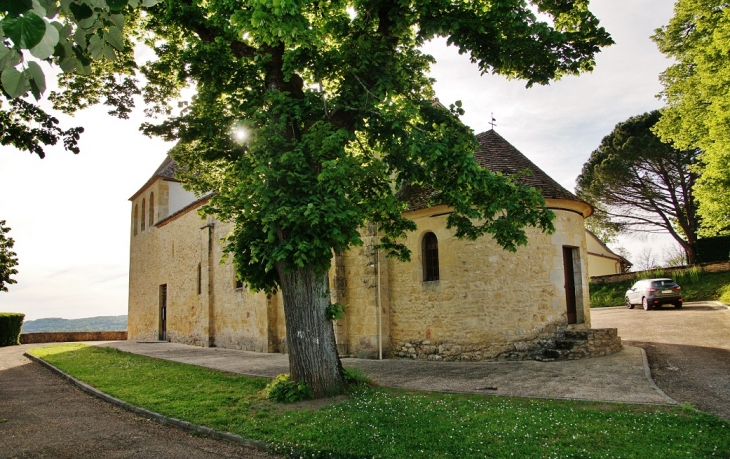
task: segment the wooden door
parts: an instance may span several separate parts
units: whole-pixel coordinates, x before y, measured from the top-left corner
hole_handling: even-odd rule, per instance
[[[565,286],[564,284],[567,307],[567,316],[568,324],[573,324],[577,323],[576,304],[575,273],[573,258],[575,248],[563,247],[564,270]]]
[[[167,341],[166,331],[167,311],[166,313],[167,305],[167,286],[167,284],[160,285],[160,319],[159,336],[159,340],[163,341]]]

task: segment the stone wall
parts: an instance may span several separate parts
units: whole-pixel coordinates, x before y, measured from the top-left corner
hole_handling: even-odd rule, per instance
[[[276,351],[284,346],[283,308],[277,298],[268,298],[263,294],[254,294],[245,286],[237,286],[234,265],[229,261],[223,262],[223,240],[229,233],[231,226],[211,219],[202,219],[197,212],[201,201],[182,212],[172,215],[153,226],[131,235],[130,249],[129,340],[157,340],[160,336],[161,319],[160,306],[162,285],[167,288],[167,340],[187,344],[203,346],[217,346],[263,352]],[[159,189],[159,181],[150,185],[151,189]],[[143,192],[136,200],[149,196],[149,192]],[[155,196],[164,196],[164,192],[158,191]],[[165,205],[156,205],[163,212]]]
[[[529,243],[515,253],[503,250],[489,235],[474,241],[457,240],[446,226],[448,209],[442,206],[409,213],[419,228],[404,240],[413,253],[411,262],[399,262],[376,250],[378,229],[372,224],[361,230],[364,245],[334,256],[330,275],[331,301],[349,305],[343,318],[334,323],[338,349],[344,355],[371,358],[395,356],[436,360],[526,359],[553,345],[568,328],[590,328],[585,235],[582,215],[567,202],[548,202],[558,217],[553,221],[557,231],[551,235],[527,228]],[[129,340],[158,340],[160,327],[160,285],[167,285],[167,340],[202,346],[216,346],[263,352],[287,352],[287,346],[282,297],[251,293],[245,285],[237,289],[234,267],[230,261],[223,262],[223,243],[232,226],[210,219],[202,220],[195,205],[131,236],[130,263]],[[568,327],[563,259],[563,247],[571,247],[576,281],[577,324]],[[423,282],[421,242],[427,231],[438,237],[440,280]],[[156,196],[166,196],[159,183],[152,183]],[[154,207],[163,213],[165,206],[158,204]],[[144,191],[135,200],[150,194]]]
[[[701,272],[730,272],[730,262],[716,262],[699,264],[693,266],[684,266],[665,268],[654,270],[632,272],[617,274],[591,277],[590,282],[594,284],[603,284],[620,282],[638,279],[639,278],[656,277],[658,271],[660,277],[666,277],[676,273],[686,273],[693,269],[697,269]]]
[[[381,311],[388,320],[387,334],[383,333],[386,355],[437,360],[477,360],[497,358],[525,358],[553,342],[558,334],[566,329],[567,317],[562,250],[564,246],[577,248],[576,281],[578,327],[590,328],[590,318],[586,266],[586,247],[582,215],[568,210],[556,209],[555,232],[552,236],[528,228],[529,244],[514,253],[503,250],[488,235],[473,241],[458,241],[446,227],[447,208],[437,207],[408,214],[418,224],[418,230],[408,235],[406,242],[412,252],[412,261],[405,263],[389,259],[381,277],[387,271],[388,287],[381,286],[381,292],[389,301]],[[372,356],[377,337],[375,293],[373,258],[366,241],[365,247],[356,248],[345,254],[349,308],[346,314],[348,323],[350,355]],[[440,280],[423,282],[421,243],[426,232],[433,232],[439,240]]]
[[[127,331],[103,331],[101,332],[50,332],[24,333],[20,335],[20,340],[21,344],[43,343],[62,342],[97,341],[112,341],[127,340]]]
[[[359,358],[378,358],[381,350],[387,356],[390,346],[390,324],[389,307],[390,303],[389,286],[389,263],[384,253],[377,251],[374,247],[377,243],[376,229],[375,224],[361,230],[363,245],[359,247],[354,247],[342,254],[336,256],[330,274],[330,283],[333,294],[333,300],[347,305],[344,317],[336,322],[335,327],[340,352]]]

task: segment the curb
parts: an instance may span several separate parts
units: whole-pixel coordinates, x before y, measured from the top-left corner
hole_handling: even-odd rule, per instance
[[[655,391],[672,405],[680,405],[680,403],[670,397],[663,391],[658,387],[652,377],[647,355],[645,350],[642,348],[637,346],[638,349],[640,349],[642,357],[645,375],[650,385]]]
[[[718,306],[722,307],[726,309],[730,309],[730,306],[726,304],[719,301],[709,301],[709,303],[713,303]]]
[[[170,425],[186,431],[196,433],[207,437],[224,440],[245,446],[262,450],[270,450],[270,445],[266,443],[254,440],[246,439],[238,435],[228,432],[217,431],[208,427],[193,424],[189,422],[170,417],[135,406],[109,395],[67,374],[44,360],[25,352],[24,356],[32,361],[40,364],[85,392],[97,398],[149,419],[153,420],[165,425]]]

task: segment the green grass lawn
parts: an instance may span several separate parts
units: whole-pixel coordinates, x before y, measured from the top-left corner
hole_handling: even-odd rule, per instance
[[[697,272],[680,276],[669,276],[659,271],[650,277],[672,277],[682,288],[685,301],[705,301],[712,300],[730,304],[730,272],[710,273]],[[636,280],[606,284],[590,284],[590,295],[591,307],[606,307],[624,305],[625,291],[634,284]]]
[[[241,376],[122,352],[114,349],[68,344],[33,349],[29,352],[102,391],[135,405],[169,416],[272,444],[279,453],[308,458],[591,458],[683,458],[730,457],[730,424],[713,416],[685,408],[543,400],[431,393],[379,388],[360,388],[341,401],[318,407],[308,404],[280,405],[267,401],[262,391],[268,380]]]

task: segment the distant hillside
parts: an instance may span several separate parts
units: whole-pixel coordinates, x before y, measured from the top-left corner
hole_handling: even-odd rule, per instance
[[[60,318],[45,318],[23,322],[22,333],[49,332],[76,332],[99,331],[127,331],[127,315],[121,315],[119,316],[103,316],[69,320]]]

